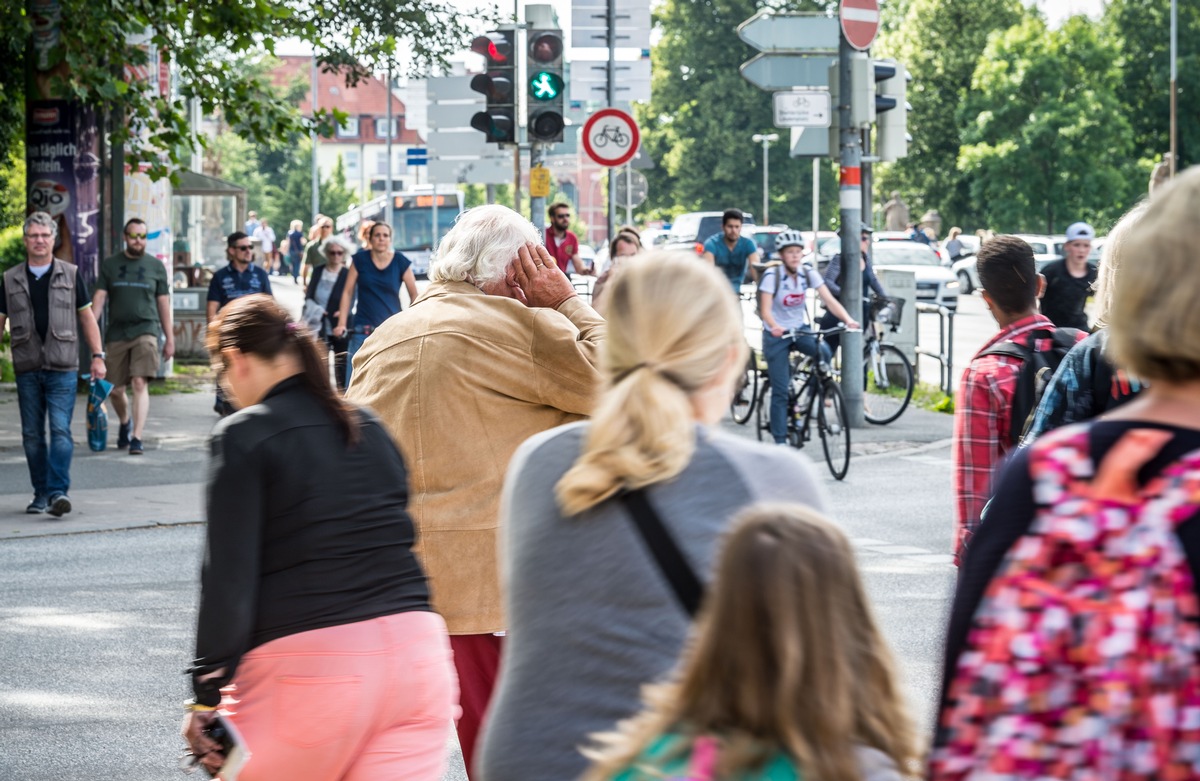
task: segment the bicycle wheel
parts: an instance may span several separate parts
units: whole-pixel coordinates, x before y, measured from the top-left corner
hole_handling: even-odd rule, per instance
[[[731,402],[730,409],[731,417],[735,423],[746,424],[755,411],[759,387],[759,374],[754,357],[752,355],[739,383],[739,387]]]
[[[912,397],[914,382],[914,370],[908,358],[894,345],[884,344],[880,348],[877,367],[868,356],[864,361],[864,376],[866,380],[866,391],[864,395],[864,416],[869,423],[881,425],[893,422],[905,411]]]
[[[764,383],[758,395],[756,405],[756,423],[758,441],[774,441],[770,431],[770,419],[771,389],[769,383]]]
[[[828,380],[822,385],[820,397],[816,401],[818,408],[818,427],[826,460],[834,479],[842,480],[848,472],[850,456],[850,432],[846,419],[844,399],[840,389],[833,380]]]

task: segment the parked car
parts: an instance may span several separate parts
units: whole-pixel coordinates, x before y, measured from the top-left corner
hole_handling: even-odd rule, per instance
[[[1065,254],[1064,252],[1065,236],[1058,236],[1031,234],[1016,234],[1017,238],[1024,240],[1033,248],[1036,266],[1039,273],[1050,263],[1063,258]]]
[[[872,263],[877,271],[892,270],[913,272],[915,276],[916,302],[936,303],[949,309],[956,309],[958,304],[959,284],[954,272],[943,264],[937,252],[927,245],[909,241],[874,242],[872,249]]]
[[[759,247],[760,261],[764,263],[780,259],[775,245],[775,238],[780,232],[787,230],[788,226],[783,224],[773,224],[765,226],[750,226],[743,229],[742,234],[753,239]]]
[[[723,212],[719,211],[685,213],[675,218],[666,242],[663,246],[667,249],[691,249],[698,254],[702,253],[703,242],[713,235],[721,232]],[[752,213],[743,212],[743,233],[747,227],[756,225]]]
[[[969,294],[981,288],[976,267],[976,256],[973,254],[962,257],[951,265],[951,270],[958,281],[960,294]]]

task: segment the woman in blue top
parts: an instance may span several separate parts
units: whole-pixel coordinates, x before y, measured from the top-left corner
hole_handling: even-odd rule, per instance
[[[859,327],[830,291],[824,279],[809,264],[802,264],[803,239],[799,231],[790,228],[778,234],[775,243],[782,260],[780,265],[771,267],[764,273],[759,286],[760,311],[763,327],[762,343],[771,389],[770,427],[775,442],[782,444],[787,442],[787,404],[790,375],[788,358],[790,351],[797,350],[815,358],[820,347],[819,361],[827,365],[831,357],[830,348],[812,336],[806,303],[808,290],[816,290],[829,312],[851,328]],[[784,336],[794,329],[799,332],[794,336]]]
[[[349,332],[345,381],[348,387],[351,378],[353,357],[369,335],[387,319],[401,310],[399,291],[402,281],[412,302],[418,295],[410,260],[392,247],[392,229],[384,223],[375,223],[370,226],[367,237],[371,250],[362,250],[354,254],[343,291],[337,326],[332,333],[334,337],[341,338]],[[347,327],[356,293],[358,301],[353,310],[353,327]]]

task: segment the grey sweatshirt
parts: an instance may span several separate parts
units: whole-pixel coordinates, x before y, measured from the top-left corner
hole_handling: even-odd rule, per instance
[[[672,670],[687,638],[690,622],[620,501],[610,500],[576,517],[563,518],[554,498],[554,486],[579,455],[588,423],[576,423],[547,431],[523,443],[510,464],[501,505],[501,566],[508,626],[497,689],[489,710],[472,781],[571,781],[584,771],[588,763],[578,751],[592,733],[609,730],[639,710],[641,685],[661,679]],[[768,446],[698,426],[696,453],[680,477],[649,488],[648,498],[700,578],[708,582],[722,535],[737,512],[758,501],[793,501],[825,512],[827,502],[806,458],[790,448]]]

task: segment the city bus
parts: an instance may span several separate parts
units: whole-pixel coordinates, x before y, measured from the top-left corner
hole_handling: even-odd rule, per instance
[[[434,246],[450,228],[463,209],[463,194],[457,190],[445,190],[437,192],[427,189],[392,193],[393,205],[392,216],[393,246],[411,260],[416,277],[426,277]],[[383,222],[388,196],[380,196],[339,216],[335,223],[336,230],[357,246],[359,225],[365,220]],[[436,237],[434,229],[435,218],[437,226]]]

